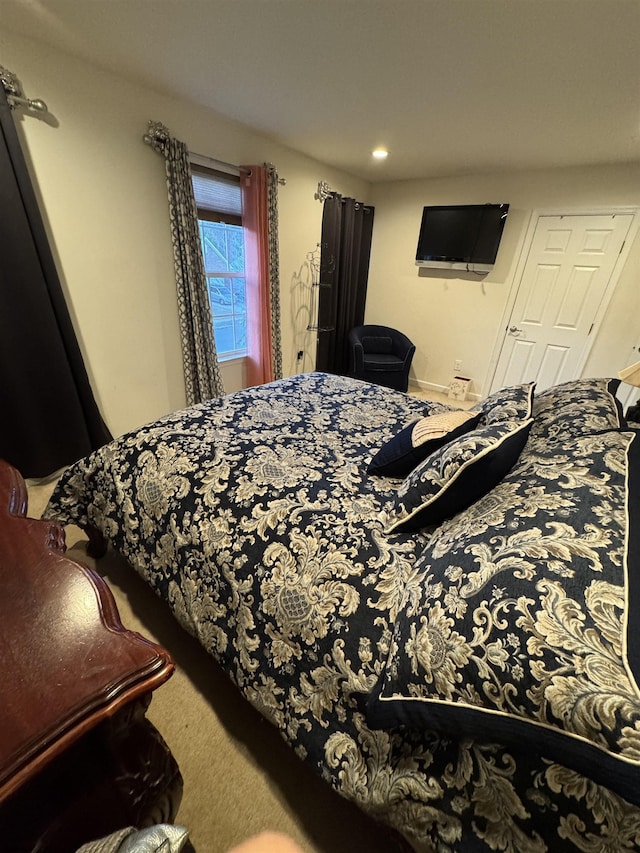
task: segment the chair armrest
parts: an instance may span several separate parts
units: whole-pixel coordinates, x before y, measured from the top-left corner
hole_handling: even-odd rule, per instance
[[[352,350],[353,358],[352,373],[362,372],[364,368],[364,349],[362,345],[359,341],[354,341],[352,344]]]
[[[411,357],[415,351],[415,346],[411,340],[407,336],[400,332],[396,332],[393,337],[393,354],[406,361],[407,357]]]
[[[415,345],[411,345],[404,356],[404,362],[403,362],[405,366],[411,363],[416,348]]]

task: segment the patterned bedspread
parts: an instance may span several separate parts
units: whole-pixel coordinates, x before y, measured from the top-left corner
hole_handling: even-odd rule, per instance
[[[378,818],[398,828],[418,850],[433,851],[612,851],[635,850],[640,833],[640,810],[574,772],[527,753],[519,755],[498,745],[475,743],[461,732],[458,740],[421,730],[371,730],[362,711],[380,676],[389,651],[392,629],[406,590],[416,578],[415,564],[429,540],[428,532],[386,534],[384,519],[400,481],[366,474],[370,458],[399,428],[421,416],[444,408],[386,388],[323,374],[306,374],[233,394],[168,416],[123,437],[70,467],[62,476],[45,514],[62,522],[95,527],[169,605],[177,618],[223,666],[244,694],[278,729],[299,755],[341,793]]]

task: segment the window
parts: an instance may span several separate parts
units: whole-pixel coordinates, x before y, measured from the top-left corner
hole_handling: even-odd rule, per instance
[[[192,165],[192,179],[198,212],[199,227],[217,352],[221,359],[245,356],[247,348],[246,325],[246,293],[241,191],[239,177]]]

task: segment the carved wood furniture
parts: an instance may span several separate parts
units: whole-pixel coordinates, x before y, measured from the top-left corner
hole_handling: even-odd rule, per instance
[[[167,680],[174,669],[168,651],[122,626],[112,594],[99,574],[65,556],[64,532],[54,523],[26,518],[27,490],[21,475],[6,462],[0,461],[0,844],[4,853],[69,853],[85,842],[128,825],[143,826],[174,819],[182,792],[182,777],[163,739],[144,716],[153,690]]]

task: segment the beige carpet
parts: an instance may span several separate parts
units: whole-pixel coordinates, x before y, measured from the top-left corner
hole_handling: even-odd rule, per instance
[[[187,826],[197,853],[222,853],[249,836],[265,829],[286,832],[308,853],[345,853],[391,853],[402,849],[395,835],[371,820],[355,806],[339,796],[296,757],[277,732],[243,698],[214,661],[176,624],[167,607],[151,592],[131,568],[110,551],[99,562],[86,556],[84,534],[71,526],[67,530],[68,556],[96,568],[106,578],[117,602],[123,624],[162,644],[172,654],[177,668],[172,678],[155,692],[147,715],[168,743],[184,777],[184,795],[176,821]],[[29,516],[40,517],[54,485],[29,484]]]

